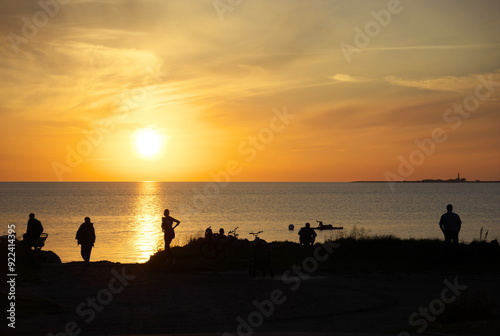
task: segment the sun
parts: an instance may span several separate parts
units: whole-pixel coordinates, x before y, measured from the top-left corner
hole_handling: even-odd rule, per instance
[[[134,142],[136,151],[142,156],[148,158],[153,158],[159,155],[163,146],[164,141],[164,137],[160,132],[153,128],[143,128],[137,130],[134,135]]]

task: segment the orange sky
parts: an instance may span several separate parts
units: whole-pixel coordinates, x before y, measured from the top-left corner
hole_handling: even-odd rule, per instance
[[[42,7],[38,2],[9,0],[0,2],[0,27],[3,38],[0,48],[1,181],[207,181],[219,178],[234,181],[335,181],[443,178],[455,178],[457,173],[469,179],[500,180],[500,34],[500,4],[497,0],[387,1],[330,0],[290,1],[245,0],[236,6],[224,0],[214,1],[131,1],[47,0]],[[137,152],[136,135],[139,129],[153,129],[162,137],[159,152],[148,158]]]

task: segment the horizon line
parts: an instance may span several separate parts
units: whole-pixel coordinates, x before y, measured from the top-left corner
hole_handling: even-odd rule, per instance
[[[396,180],[392,181],[380,180],[364,180],[342,181],[215,181],[211,180],[203,181],[157,181],[153,180],[141,181],[97,181],[76,180],[72,181],[53,181],[55,180],[47,181],[0,181],[0,183],[140,183],[152,182],[159,183],[224,183],[222,184],[229,183],[410,183],[414,182],[427,183],[456,182],[452,179],[445,180],[443,179],[423,179],[421,180]],[[461,181],[458,183],[500,182],[500,178],[499,180],[471,180]]]

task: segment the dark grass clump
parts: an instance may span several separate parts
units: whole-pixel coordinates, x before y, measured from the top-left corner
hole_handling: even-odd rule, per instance
[[[243,240],[239,241],[238,246],[224,245],[223,249],[224,253],[214,259],[208,259],[204,257],[201,251],[201,245],[204,241],[203,238],[192,239],[184,246],[171,248],[177,262],[173,265],[169,264],[165,264],[166,259],[166,254],[164,250],[159,251],[150,257],[146,264],[152,271],[167,270],[178,272],[211,271],[242,270],[248,268],[248,261],[250,253],[250,245]]]
[[[476,241],[469,244],[461,244],[456,248],[446,245],[442,240],[434,239],[401,239],[391,235],[385,236],[371,235],[369,231],[354,227],[348,234],[340,233],[326,243],[334,243],[339,245],[327,259],[318,263],[317,271],[322,272],[338,271],[403,272],[442,271],[495,272],[500,271],[500,249],[497,242]],[[253,243],[246,240],[240,240],[224,245],[224,257],[209,259],[204,258],[200,249],[203,238],[193,238],[185,246],[171,248],[178,262],[174,265],[163,265],[166,259],[164,250],[154,254],[146,264],[152,270],[168,270],[181,272],[198,271],[211,271],[244,270],[248,269],[250,258],[255,251]],[[300,265],[308,258],[314,257],[314,251],[320,244],[312,246],[302,246],[295,242],[269,242],[268,248],[272,266],[277,275],[295,265]]]
[[[489,271],[496,272],[500,271],[500,249],[496,240],[489,242],[483,241],[474,241],[469,244],[461,244],[457,247],[448,246],[440,239],[401,239],[391,235],[385,236],[371,235],[369,231],[353,227],[348,234],[340,233],[332,241],[341,245],[334,256],[327,261],[328,268],[336,270],[365,271],[402,271],[406,272],[433,271],[465,271],[480,272]]]
[[[474,292],[467,289],[453,302],[447,305],[443,313],[437,317],[436,321],[430,325],[430,330],[437,332],[464,334],[498,335],[500,328],[500,314],[498,302],[494,299],[492,295],[486,291],[480,290]]]
[[[8,236],[0,236],[0,246],[2,267],[5,272],[4,274],[10,274],[14,273],[18,275],[16,281],[18,283],[29,282],[38,282],[41,278],[39,273],[41,268],[38,263],[35,257],[34,252],[27,248],[23,241],[14,240],[14,247],[10,246],[9,243]],[[15,259],[13,273],[9,266],[8,261],[13,261],[11,260],[7,259],[13,255],[8,253],[15,253]]]

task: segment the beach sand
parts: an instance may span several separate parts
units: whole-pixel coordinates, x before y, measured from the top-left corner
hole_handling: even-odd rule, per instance
[[[267,277],[250,278],[246,271],[206,272],[178,272],[169,267],[152,271],[144,264],[121,264],[98,262],[85,269],[82,263],[74,263],[42,266],[35,278],[28,281],[18,281],[16,289],[16,306],[17,310],[15,335],[120,335],[204,333],[252,335],[252,333],[281,332],[287,334],[305,332],[367,333],[371,335],[388,333],[395,335],[403,331],[416,330],[409,323],[409,317],[421,307],[428,307],[433,300],[439,300],[447,281],[458,284],[472,290],[483,290],[500,302],[499,276],[494,274],[454,274],[443,272],[400,273],[384,272],[336,272],[304,274],[303,279],[281,272],[272,279]],[[435,301],[434,311],[440,307]],[[447,299],[453,295],[448,290]]]

